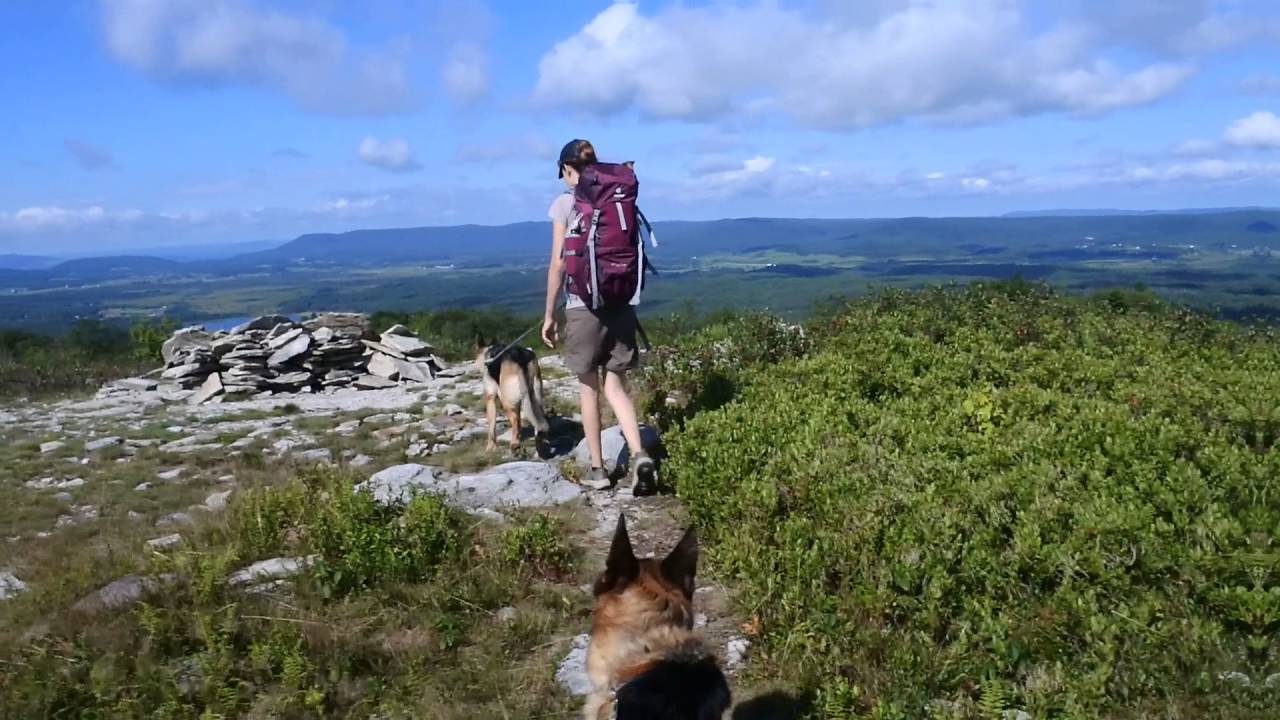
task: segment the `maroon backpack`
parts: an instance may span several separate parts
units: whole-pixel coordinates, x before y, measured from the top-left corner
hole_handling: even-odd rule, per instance
[[[652,229],[637,205],[639,183],[631,164],[596,163],[582,169],[574,194],[574,206],[579,220],[567,229],[564,245],[565,267],[568,291],[578,296],[592,309],[626,306],[643,289],[645,269],[654,269],[645,256],[638,225],[644,223],[653,247],[657,246]]]

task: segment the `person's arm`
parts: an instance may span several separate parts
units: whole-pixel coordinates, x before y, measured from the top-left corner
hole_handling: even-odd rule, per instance
[[[563,259],[562,252],[566,228],[565,224],[559,221],[553,221],[552,228],[552,250],[548,270],[544,322],[542,332],[542,339],[550,349],[555,347],[555,336],[556,324],[554,313],[560,293],[563,276]]]

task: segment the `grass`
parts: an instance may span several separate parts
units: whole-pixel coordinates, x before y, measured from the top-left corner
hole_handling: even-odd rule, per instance
[[[34,590],[0,608],[0,643],[8,659],[0,665],[0,706],[12,717],[80,716],[151,717],[269,716],[274,717],[571,717],[575,703],[555,689],[551,669],[586,621],[589,605],[566,534],[573,523],[558,516],[528,515],[505,527],[479,522],[426,498],[399,509],[384,509],[349,490],[355,478],[333,470],[306,471],[295,480],[258,485],[250,469],[242,481],[252,488],[236,497],[226,515],[209,519],[182,549],[148,556],[138,550],[143,533],[118,532],[95,553],[65,552],[79,538],[75,532],[44,546],[45,569],[22,568]],[[129,573],[176,573],[183,581],[140,605],[111,614],[109,622],[84,620],[65,610],[80,596],[109,579]],[[311,554],[322,558],[287,590],[264,595],[232,591],[222,582],[231,570],[267,556]],[[515,610],[510,619],[498,620],[504,607]],[[26,631],[36,626],[38,641]]]

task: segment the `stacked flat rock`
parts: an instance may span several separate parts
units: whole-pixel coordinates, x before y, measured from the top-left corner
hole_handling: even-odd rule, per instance
[[[224,332],[211,333],[199,326],[180,329],[161,348],[166,365],[161,374],[162,396],[198,404],[226,395],[313,392],[328,388],[351,386],[362,389],[392,388],[399,382],[425,382],[445,367],[430,345],[402,326],[396,325],[380,335],[372,333],[367,315],[352,313],[315,314],[298,323],[284,316],[263,316]]]
[[[368,374],[391,381],[424,382],[433,378],[446,366],[435,354],[432,346],[418,338],[413,332],[401,325],[396,325],[382,333],[378,341],[366,340],[361,341],[366,349]]]

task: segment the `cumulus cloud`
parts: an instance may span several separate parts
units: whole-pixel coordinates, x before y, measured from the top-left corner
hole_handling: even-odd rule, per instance
[[[884,2],[821,17],[767,3],[752,5],[672,6],[646,16],[635,4],[622,2],[610,6],[575,34],[554,46],[541,60],[534,98],[550,106],[568,106],[605,115],[634,110],[648,117],[701,121],[776,110],[807,126],[846,131],[911,117],[966,122],[1053,111],[1096,113],[1152,102],[1176,90],[1194,71],[1194,65],[1183,61],[1157,62],[1129,69],[1102,57],[1098,34],[1078,26],[1061,26],[1043,34],[1032,31],[1014,0],[972,0],[962,3]]]
[[[1172,151],[1175,156],[1186,157],[1202,156],[1215,153],[1220,149],[1219,144],[1213,141],[1198,139],[1193,139],[1179,143],[1172,148]]]
[[[403,58],[398,53],[352,48],[346,36],[337,28],[321,19],[265,10],[246,0],[100,0],[105,45],[113,58],[161,81],[199,84],[256,86],[283,93],[307,110],[344,114],[380,114],[405,110],[412,105],[412,92]]]
[[[357,154],[360,159],[369,165],[392,172],[408,172],[420,169],[420,165],[416,162],[412,148],[405,139],[392,139],[385,141],[372,137],[365,137],[358,147]]]
[[[106,150],[75,139],[66,139],[63,143],[64,150],[83,168],[89,170],[96,170],[110,167],[114,165],[114,160],[111,154]]]
[[[1227,129],[1224,135],[1226,141],[1233,145],[1244,147],[1280,149],[1280,117],[1270,111],[1260,111],[1232,123]]]

